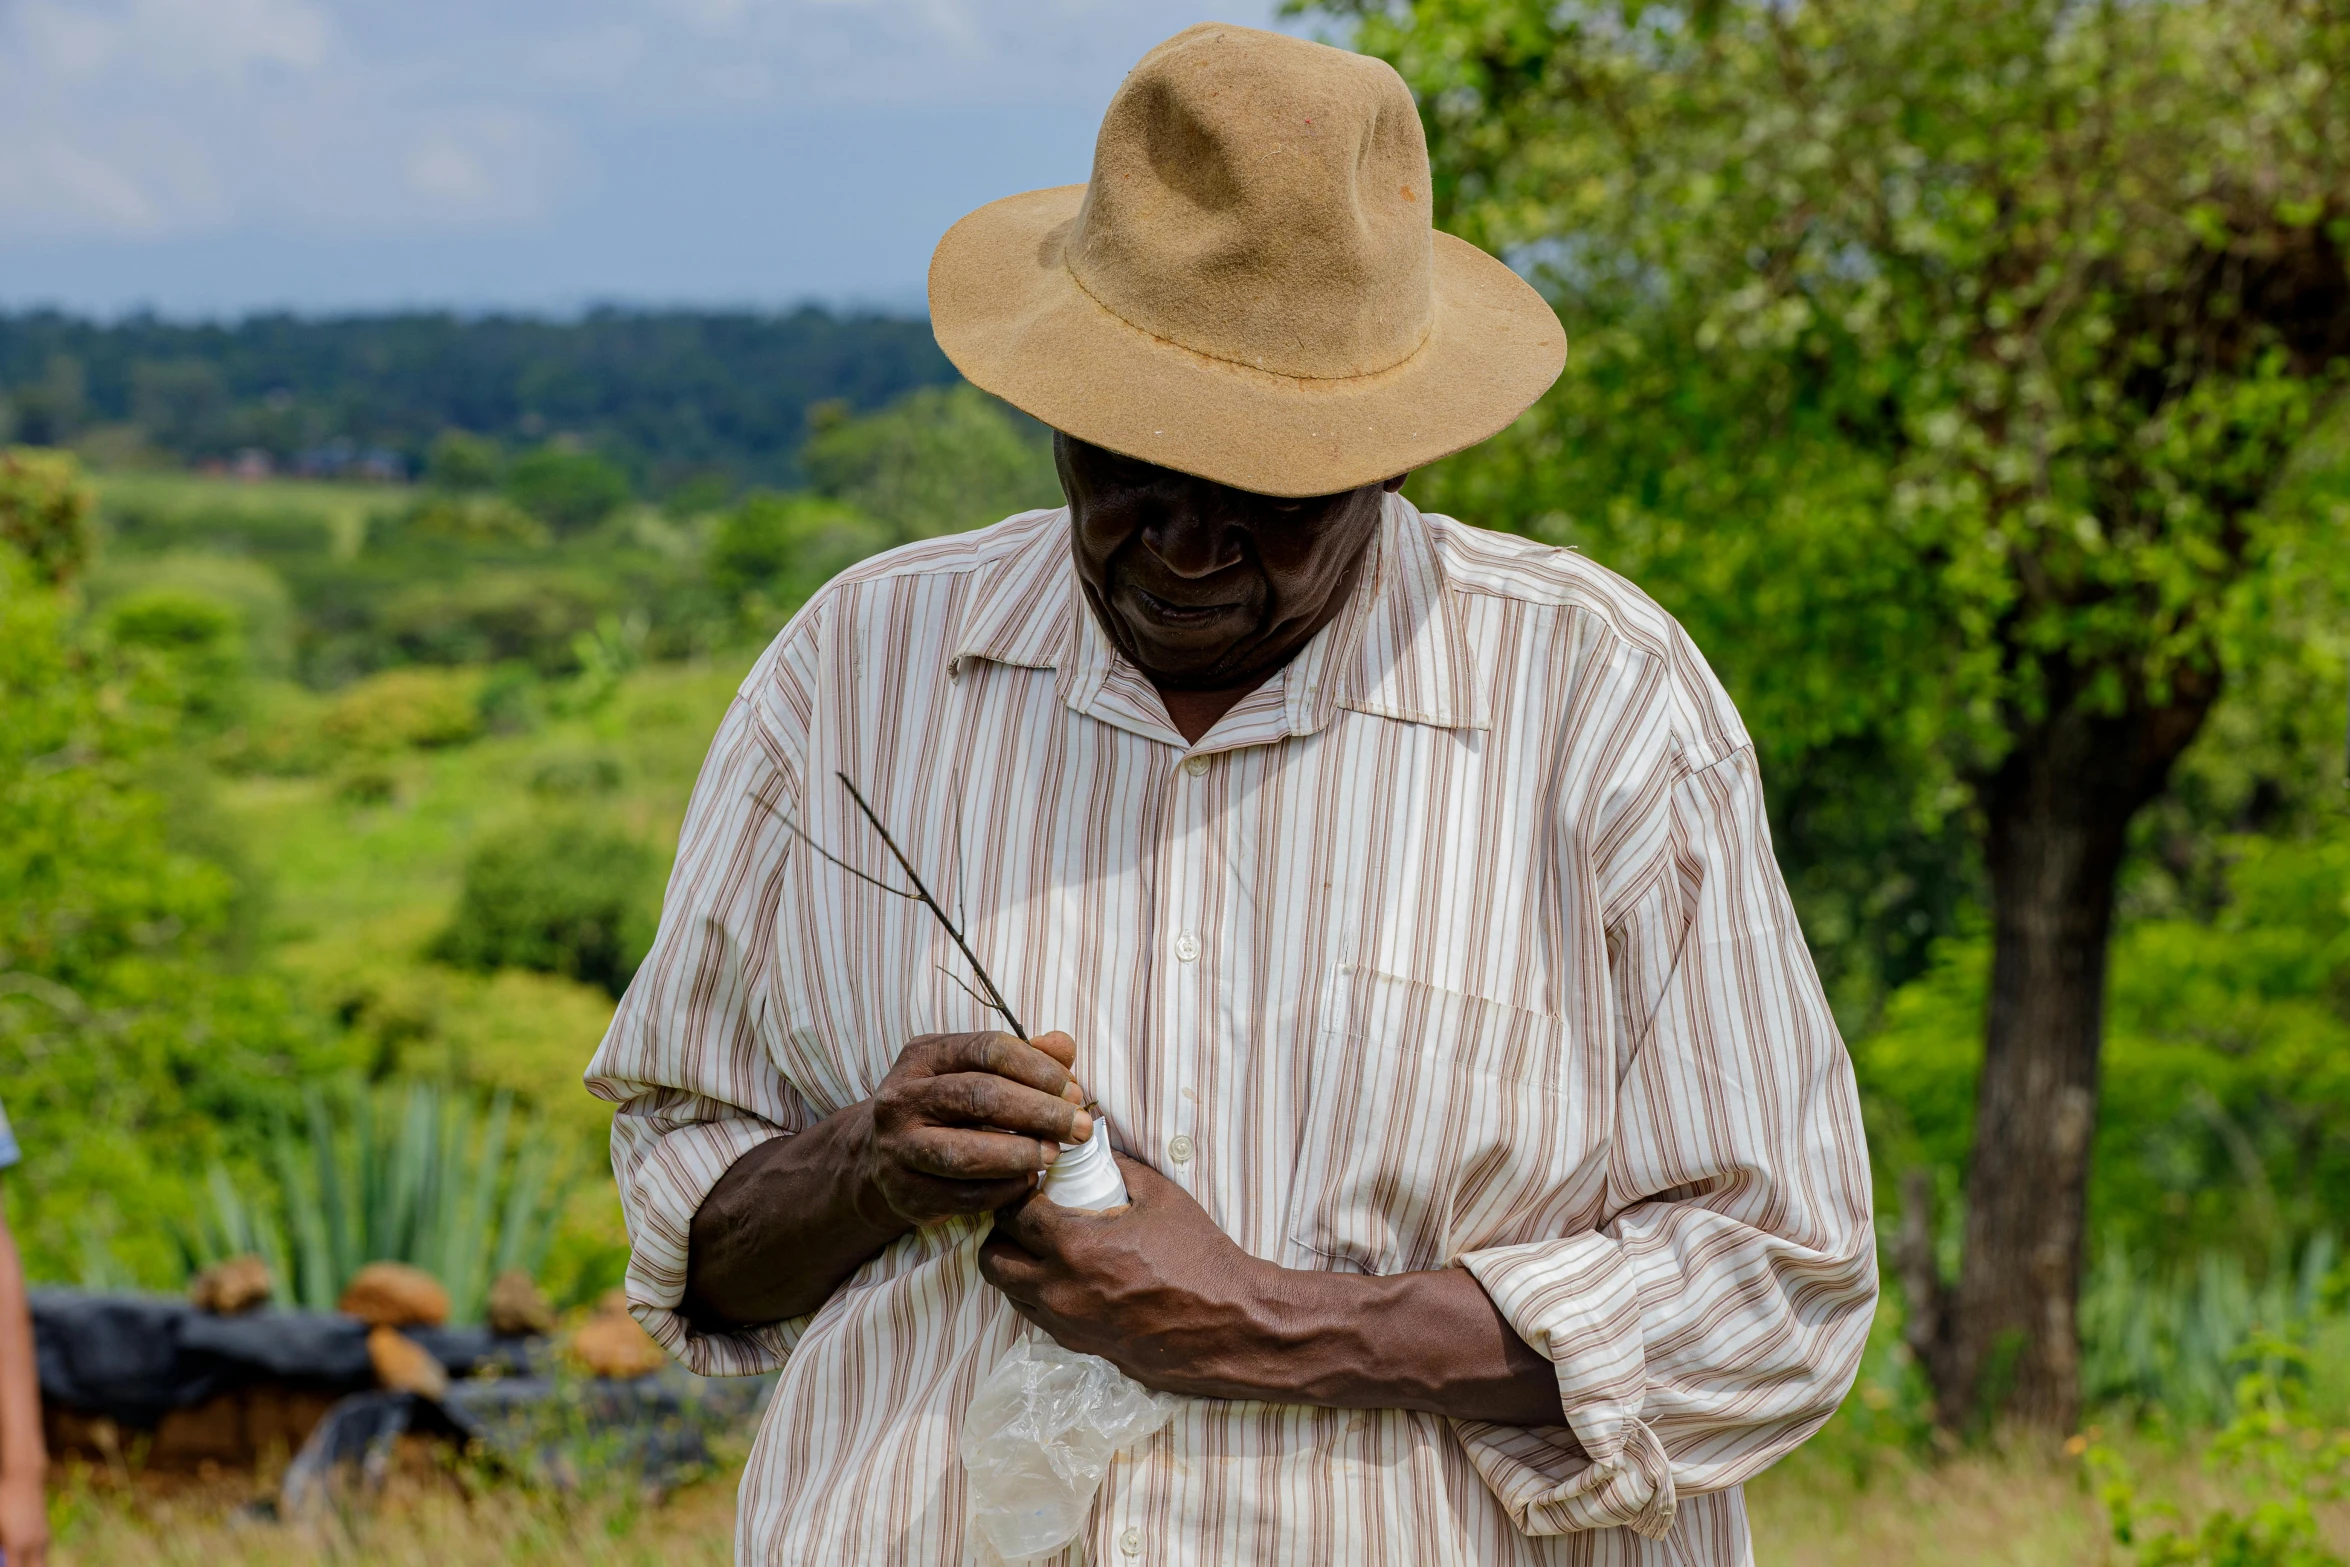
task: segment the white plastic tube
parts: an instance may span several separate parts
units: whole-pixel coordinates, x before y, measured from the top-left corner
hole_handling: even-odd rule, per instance
[[[1097,1114],[1094,1118],[1092,1135],[1084,1144],[1066,1145],[1048,1169],[1042,1195],[1059,1206],[1095,1212],[1127,1204],[1128,1193],[1111,1151],[1103,1119]]]
[[[975,1552],[977,1562],[1034,1563],[1059,1553],[1081,1532],[1112,1455],[1151,1436],[1172,1416],[1175,1400],[1135,1383],[1105,1359],[1068,1350],[1043,1336],[1019,1339],[980,1383],[964,1421],[959,1447],[967,1471],[971,1527],[985,1547]],[[1111,1152],[1104,1122],[1098,1114],[1088,1142],[1066,1146],[1048,1170],[1042,1195],[1058,1205],[1090,1212],[1123,1206],[1130,1198]]]

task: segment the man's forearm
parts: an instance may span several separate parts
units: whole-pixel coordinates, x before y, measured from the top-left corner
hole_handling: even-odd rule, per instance
[[[1564,1420],[1554,1366],[1514,1333],[1473,1276],[1461,1268],[1378,1276],[1267,1267],[1244,1287],[1238,1311],[1202,1369],[1228,1382],[1215,1395],[1350,1408],[1402,1408],[1513,1425],[1560,1425]]]
[[[1513,1425],[1558,1425],[1564,1423],[1556,1368],[1514,1331],[1468,1270],[1457,1268],[1383,1276],[1275,1269],[1270,1319],[1285,1382],[1293,1384],[1299,1401],[1344,1408],[1402,1408]]]
[[[1514,1425],[1561,1426],[1565,1419],[1553,1366],[1515,1333],[1473,1276],[1460,1267],[1383,1276],[1287,1269],[1243,1251],[1190,1195],[1147,1164],[1121,1158],[1132,1205],[1120,1215],[1089,1215],[1031,1199],[999,1214],[995,1233],[980,1251],[980,1271],[1027,1317],[1067,1347],[1102,1356],[1153,1388],[1195,1396],[1354,1408],[1401,1408]]]
[[[859,1167],[858,1153],[868,1137],[870,1106],[861,1102],[800,1132],[765,1143],[739,1159],[717,1183],[694,1217],[690,1230],[685,1315],[699,1322],[719,1327],[786,1320],[813,1312],[859,1267],[912,1227],[872,1199]]]

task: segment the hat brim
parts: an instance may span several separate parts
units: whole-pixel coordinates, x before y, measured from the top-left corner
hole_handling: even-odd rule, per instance
[[[1276,374],[1195,352],[1130,325],[1086,293],[1062,262],[1062,246],[1085,194],[1082,184],[1024,193],[983,206],[950,228],[933,255],[928,288],[933,330],[943,350],[967,380],[1057,429],[1115,452],[1257,493],[1286,497],[1328,494],[1384,479],[1471,446],[1506,427],[1547,389],[1563,368],[1567,339],[1555,314],[1538,292],[1501,262],[1453,235],[1434,233],[1432,329],[1417,350],[1395,367],[1356,378],[1309,378]]]

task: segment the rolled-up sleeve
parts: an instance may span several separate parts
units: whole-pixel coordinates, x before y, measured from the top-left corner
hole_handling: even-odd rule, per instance
[[[774,1064],[779,1027],[774,927],[781,879],[790,856],[797,791],[789,702],[778,697],[784,652],[780,642],[750,675],[718,731],[692,794],[654,945],[629,988],[586,1076],[589,1091],[616,1104],[610,1153],[632,1243],[625,1289],[633,1314],[672,1355],[702,1375],[750,1375],[780,1366],[807,1323],[802,1319],[719,1333],[697,1331],[678,1310],[685,1293],[690,1222],[709,1192],[734,1162],[760,1143],[804,1129],[815,1116]]]
[[[1618,1526],[1659,1538],[1671,1528],[1677,1499],[1739,1484],[1803,1441],[1830,1416],[1852,1383],[1878,1288],[1867,1159],[1854,1079],[1773,858],[1753,752],[1743,747],[1656,790],[1653,823],[1615,838],[1652,846],[1632,869],[1595,871],[1606,906],[1618,1086],[1603,1217],[1592,1231],[1472,1253],[1462,1258],[1513,1329],[1555,1365],[1566,1430],[1460,1423],[1460,1437],[1485,1480],[1529,1535]]]

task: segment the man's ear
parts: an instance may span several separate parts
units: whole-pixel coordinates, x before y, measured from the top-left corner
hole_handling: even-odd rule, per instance
[[[1382,482],[1382,490],[1387,493],[1397,493],[1407,481],[1410,476],[1410,469],[1403,473],[1390,477]]]

